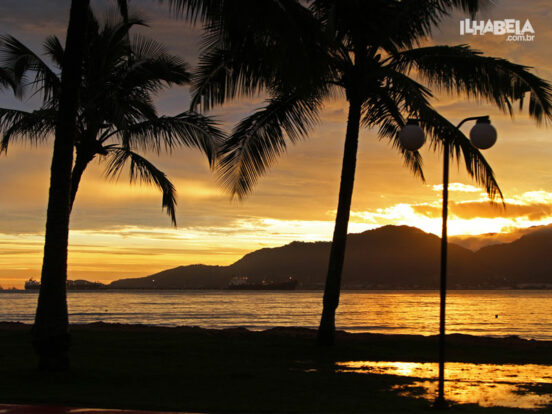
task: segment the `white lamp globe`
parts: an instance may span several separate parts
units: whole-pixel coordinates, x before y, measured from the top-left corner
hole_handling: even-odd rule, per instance
[[[490,121],[487,117],[482,119],[478,119],[476,123],[470,132],[470,138],[472,145],[479,149],[487,149],[491,147],[496,143],[497,137],[497,132],[495,128],[490,124]]]
[[[399,134],[399,139],[403,147],[411,151],[415,151],[421,148],[426,141],[425,134],[423,130],[419,125],[417,120],[409,119],[406,124],[402,129]]]

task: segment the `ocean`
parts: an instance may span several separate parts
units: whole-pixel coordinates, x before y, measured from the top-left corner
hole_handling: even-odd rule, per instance
[[[207,328],[220,328],[243,327],[253,330],[261,330],[279,326],[294,326],[316,328],[320,318],[322,291],[294,291],[290,292],[201,290],[191,291],[130,291],[68,291],[70,323],[87,323],[100,321],[114,323],[141,324],[164,326],[197,326]],[[447,333],[458,333],[499,337],[515,335],[527,339],[552,340],[552,291],[520,290],[480,291],[449,291],[447,298]],[[438,333],[439,315],[439,291],[343,291],[336,319],[337,328],[351,332],[362,332],[433,335]],[[32,323],[38,295],[36,291],[11,293],[0,292],[0,321]]]

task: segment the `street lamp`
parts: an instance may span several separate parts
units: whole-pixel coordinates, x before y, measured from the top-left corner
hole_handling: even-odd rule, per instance
[[[446,402],[444,396],[444,374],[445,352],[445,319],[446,297],[447,271],[447,230],[448,206],[449,162],[451,141],[445,140],[444,144],[443,167],[442,223],[441,252],[440,287],[440,321],[439,344],[439,373],[438,396],[435,403],[436,407],[446,407]],[[463,120],[456,126],[457,131],[466,122],[475,120],[477,124],[470,130],[470,139],[473,146],[480,149],[487,149],[494,145],[498,136],[496,130],[490,123],[489,116],[481,116],[479,117],[470,117]],[[409,119],[406,125],[399,133],[399,139],[402,145],[408,150],[415,151],[422,147],[425,141],[425,136],[424,132],[416,119]]]
[[[399,138],[403,147],[411,151],[415,151],[422,147],[426,140],[424,130],[418,125],[418,120],[414,119],[408,119],[407,123],[402,129],[399,134]]]

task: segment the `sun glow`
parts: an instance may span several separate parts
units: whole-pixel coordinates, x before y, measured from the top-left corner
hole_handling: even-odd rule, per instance
[[[487,196],[483,194],[474,199],[466,199],[457,202],[449,201],[448,234],[452,236],[467,235],[479,235],[491,233],[508,233],[516,229],[521,229],[536,226],[548,225],[552,223],[552,193],[544,191],[531,191],[505,199],[505,209],[500,203],[490,204]],[[352,220],[358,224],[362,223],[382,225],[408,225],[417,227],[429,233],[440,235],[442,223],[440,201],[433,201],[424,203],[412,204],[399,203],[386,208],[364,211],[355,211],[351,213]],[[451,186],[454,191],[466,193],[474,193],[477,188],[454,182]],[[433,186],[434,191],[441,191],[443,186]]]
[[[271,217],[240,217],[218,222],[202,221],[176,228],[144,224],[128,225],[106,225],[96,228],[75,228],[70,232],[69,277],[107,282],[123,277],[139,277],[177,266],[201,263],[213,265],[229,265],[247,253],[266,247],[278,247],[294,241],[312,242],[332,239],[336,211],[327,211],[325,217],[299,220]],[[478,188],[460,183],[452,183],[449,210],[448,232],[450,236],[474,236],[491,233],[502,234],[515,234],[520,230],[532,227],[552,224],[552,193],[540,190],[511,195],[505,199],[506,209],[499,204],[491,206],[487,197]],[[427,186],[431,191],[424,202],[390,204],[385,207],[368,210],[355,210],[350,213],[349,233],[358,233],[385,225],[409,225],[439,236],[442,224],[440,194],[442,186]],[[24,280],[39,277],[43,250],[43,234],[30,232],[21,234],[0,233],[2,252],[0,256],[0,285],[22,287]],[[155,189],[126,186],[118,186],[119,195],[129,197],[131,193],[148,197],[157,196]],[[196,197],[218,197],[213,189],[188,181],[190,191],[197,192]],[[109,202],[110,197],[117,199],[114,187],[108,186],[103,188]]]

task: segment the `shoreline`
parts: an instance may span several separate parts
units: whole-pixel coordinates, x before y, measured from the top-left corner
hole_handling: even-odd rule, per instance
[[[525,339],[515,335],[500,337],[454,333],[446,335],[448,362],[543,364],[552,364],[552,341],[531,339]],[[162,336],[185,335],[215,338],[222,340],[237,338],[244,340],[270,340],[270,338],[277,338],[289,341],[299,340],[315,345],[317,330],[303,327],[275,327],[262,330],[251,330],[244,327],[222,328],[205,328],[197,326],[168,326],[97,322],[82,324],[70,324],[70,332],[141,334],[146,335],[156,334]],[[336,343],[347,356],[353,349],[367,345],[371,346],[372,356],[380,361],[384,356],[395,357],[400,355],[392,350],[411,347],[411,352],[405,353],[399,361],[426,362],[437,362],[437,353],[432,354],[431,348],[437,349],[438,335],[404,334],[390,334],[363,332],[349,332],[342,330],[336,330]],[[19,322],[8,322],[0,321],[0,332],[7,331],[30,332],[32,324]]]

